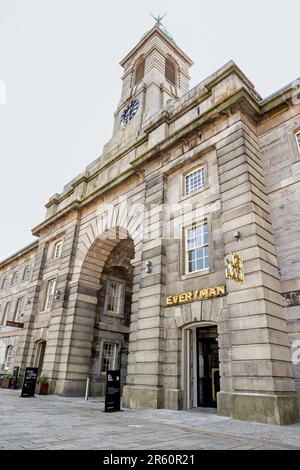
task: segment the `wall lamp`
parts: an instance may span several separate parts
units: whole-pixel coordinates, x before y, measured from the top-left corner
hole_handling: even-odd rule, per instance
[[[241,239],[241,232],[238,230],[234,232],[233,235],[236,240],[236,241],[240,241]]]
[[[145,265],[145,268],[144,269],[146,273],[151,273],[152,271],[152,263],[151,261],[147,261]]]
[[[61,298],[61,294],[62,295],[60,290],[56,290],[55,295],[55,299],[58,300]]]

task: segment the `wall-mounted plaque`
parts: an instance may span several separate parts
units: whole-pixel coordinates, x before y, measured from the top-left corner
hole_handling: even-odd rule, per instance
[[[35,391],[38,375],[38,368],[34,367],[29,367],[27,368],[26,368],[24,380],[21,395],[21,397],[34,397],[35,393]]]
[[[105,412],[113,412],[120,411],[121,403],[121,389],[120,370],[108,370],[106,377],[106,384],[105,407]]]
[[[7,321],[6,324],[7,327],[20,328],[24,328],[24,323],[9,321]]]

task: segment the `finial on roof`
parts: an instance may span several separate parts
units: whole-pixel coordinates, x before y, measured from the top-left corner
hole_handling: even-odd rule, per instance
[[[153,14],[150,13],[150,17],[151,15],[152,17],[156,22],[156,26],[158,26],[160,28],[162,25],[162,21],[165,17],[167,14],[167,12],[162,16],[161,17],[159,13],[156,18]]]
[[[159,14],[156,16],[150,13],[150,16],[156,21],[155,26],[161,30],[167,37],[173,41],[174,41],[172,35],[171,35],[163,24],[162,21],[165,17],[167,15],[167,11],[164,15],[160,16],[160,14]],[[143,37],[147,36],[148,32],[147,32]]]

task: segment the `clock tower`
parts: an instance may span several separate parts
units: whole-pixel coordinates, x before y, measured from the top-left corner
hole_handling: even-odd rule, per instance
[[[180,97],[189,90],[189,68],[194,64],[191,60],[177,45],[162,23],[162,18],[158,17],[153,28],[144,35],[140,41],[126,56],[120,63],[124,70],[121,99],[115,113],[114,132],[113,140],[121,139],[123,143],[129,139],[136,138],[154,115],[164,108],[167,103]]]

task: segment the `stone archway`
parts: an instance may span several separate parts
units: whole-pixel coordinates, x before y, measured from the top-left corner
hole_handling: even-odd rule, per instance
[[[103,232],[100,236],[95,238],[86,251],[86,244],[85,247],[86,255],[82,261],[80,269],[75,272],[74,280],[70,284],[70,298],[69,307],[66,312],[66,320],[70,325],[69,331],[65,338],[66,360],[60,362],[60,368],[64,369],[64,380],[57,381],[55,388],[55,392],[60,394],[72,396],[83,396],[84,394],[87,378],[91,376],[93,350],[97,336],[95,332],[99,326],[99,320],[97,323],[97,309],[99,306],[99,296],[101,292],[103,279],[102,275],[109,257],[119,245],[129,240],[132,247],[132,256],[134,256],[135,248],[134,242],[130,236],[128,230],[121,227],[114,227]],[[134,267],[135,261],[132,262]]]

